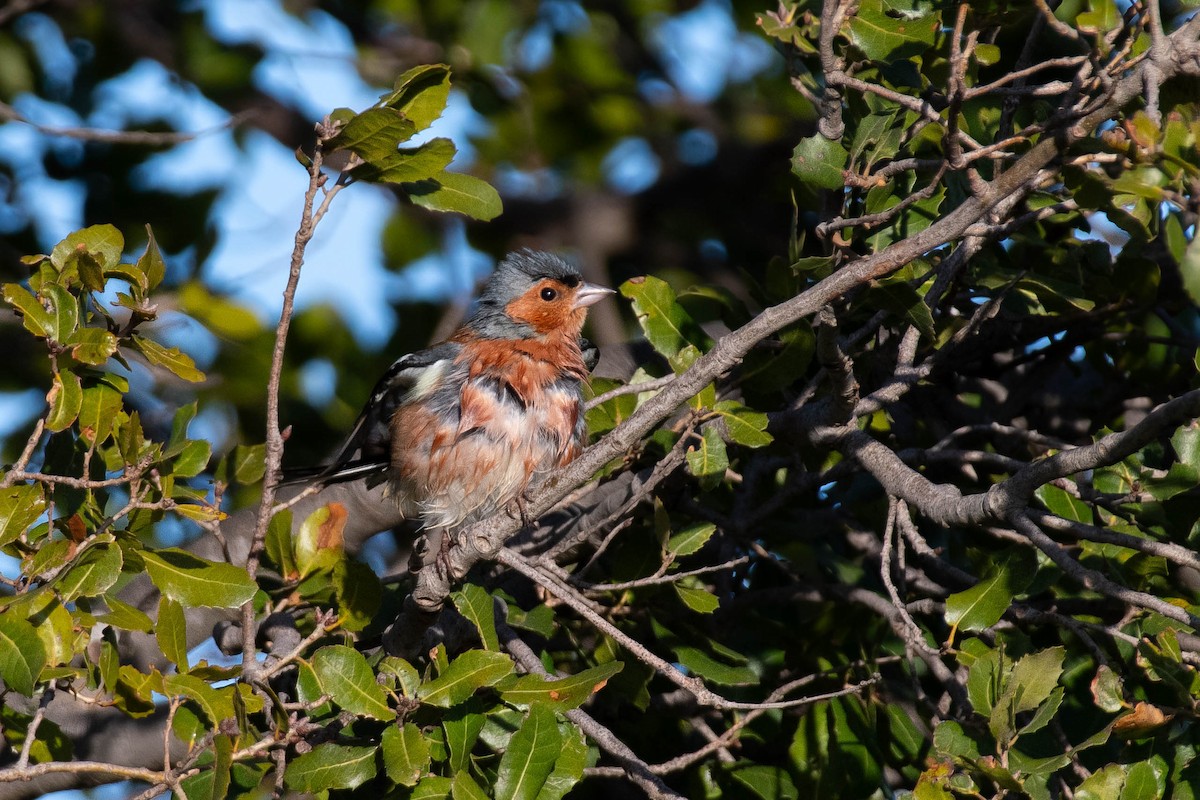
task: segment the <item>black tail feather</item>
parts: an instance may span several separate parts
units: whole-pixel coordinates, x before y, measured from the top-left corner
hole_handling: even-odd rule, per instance
[[[388,465],[375,461],[364,461],[360,460],[315,467],[298,467],[284,469],[282,477],[277,486],[282,486],[312,483],[327,484],[351,481],[374,476],[382,477]]]

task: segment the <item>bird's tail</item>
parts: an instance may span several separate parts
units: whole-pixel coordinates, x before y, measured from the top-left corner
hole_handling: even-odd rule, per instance
[[[321,466],[288,468],[283,470],[283,475],[277,486],[316,483],[324,485],[334,483],[347,482],[364,478],[377,477],[382,478],[388,465],[377,461],[366,461],[360,460]]]

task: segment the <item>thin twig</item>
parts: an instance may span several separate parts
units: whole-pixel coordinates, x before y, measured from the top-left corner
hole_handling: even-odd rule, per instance
[[[182,132],[118,131],[79,127],[61,127],[44,125],[33,122],[10,105],[0,102],[0,122],[15,122],[29,126],[46,136],[55,136],[90,142],[138,146],[166,146],[187,142],[225,130],[236,127],[252,116],[254,112],[246,111],[231,116],[220,124],[196,132]],[[4,22],[0,10],[0,25]]]
[[[631,394],[656,391],[669,385],[676,379],[677,375],[670,375],[640,383],[633,383],[616,387],[601,394],[588,401],[585,405],[585,410],[590,410],[614,398]]]

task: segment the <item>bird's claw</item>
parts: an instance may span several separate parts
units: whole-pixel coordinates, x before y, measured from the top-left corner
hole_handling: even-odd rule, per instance
[[[530,499],[528,495],[527,491],[523,491],[513,499],[508,512],[510,515],[520,520],[523,529],[532,527],[533,521],[529,515],[527,505]]]

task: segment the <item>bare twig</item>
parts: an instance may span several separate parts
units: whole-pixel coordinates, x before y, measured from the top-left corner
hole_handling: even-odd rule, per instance
[[[308,168],[310,179],[304,198],[300,225],[296,233],[288,277],[275,339],[267,387],[266,412],[267,419],[265,469],[263,488],[255,530],[245,568],[252,579],[256,576],[260,556],[273,510],[281,469],[284,441],[279,421],[279,389],[283,365],[284,351],[291,320],[295,297],[307,246],[335,196],[345,184],[341,178],[326,190],[320,205],[314,208],[317,192],[325,187],[327,177],[322,170],[324,142],[336,134],[336,129],[326,120],[317,127],[317,141]],[[255,658],[253,601],[249,601],[242,607],[243,657],[243,674],[252,681],[259,668]]]
[[[0,122],[15,122],[30,126],[42,134],[98,143],[138,146],[165,146],[187,142],[228,129],[235,128],[252,116],[253,112],[248,111],[233,115],[219,125],[193,132],[114,131],[80,127],[62,127],[42,125],[31,121],[10,105],[0,102]],[[0,24],[3,24],[4,9],[0,9]]]

